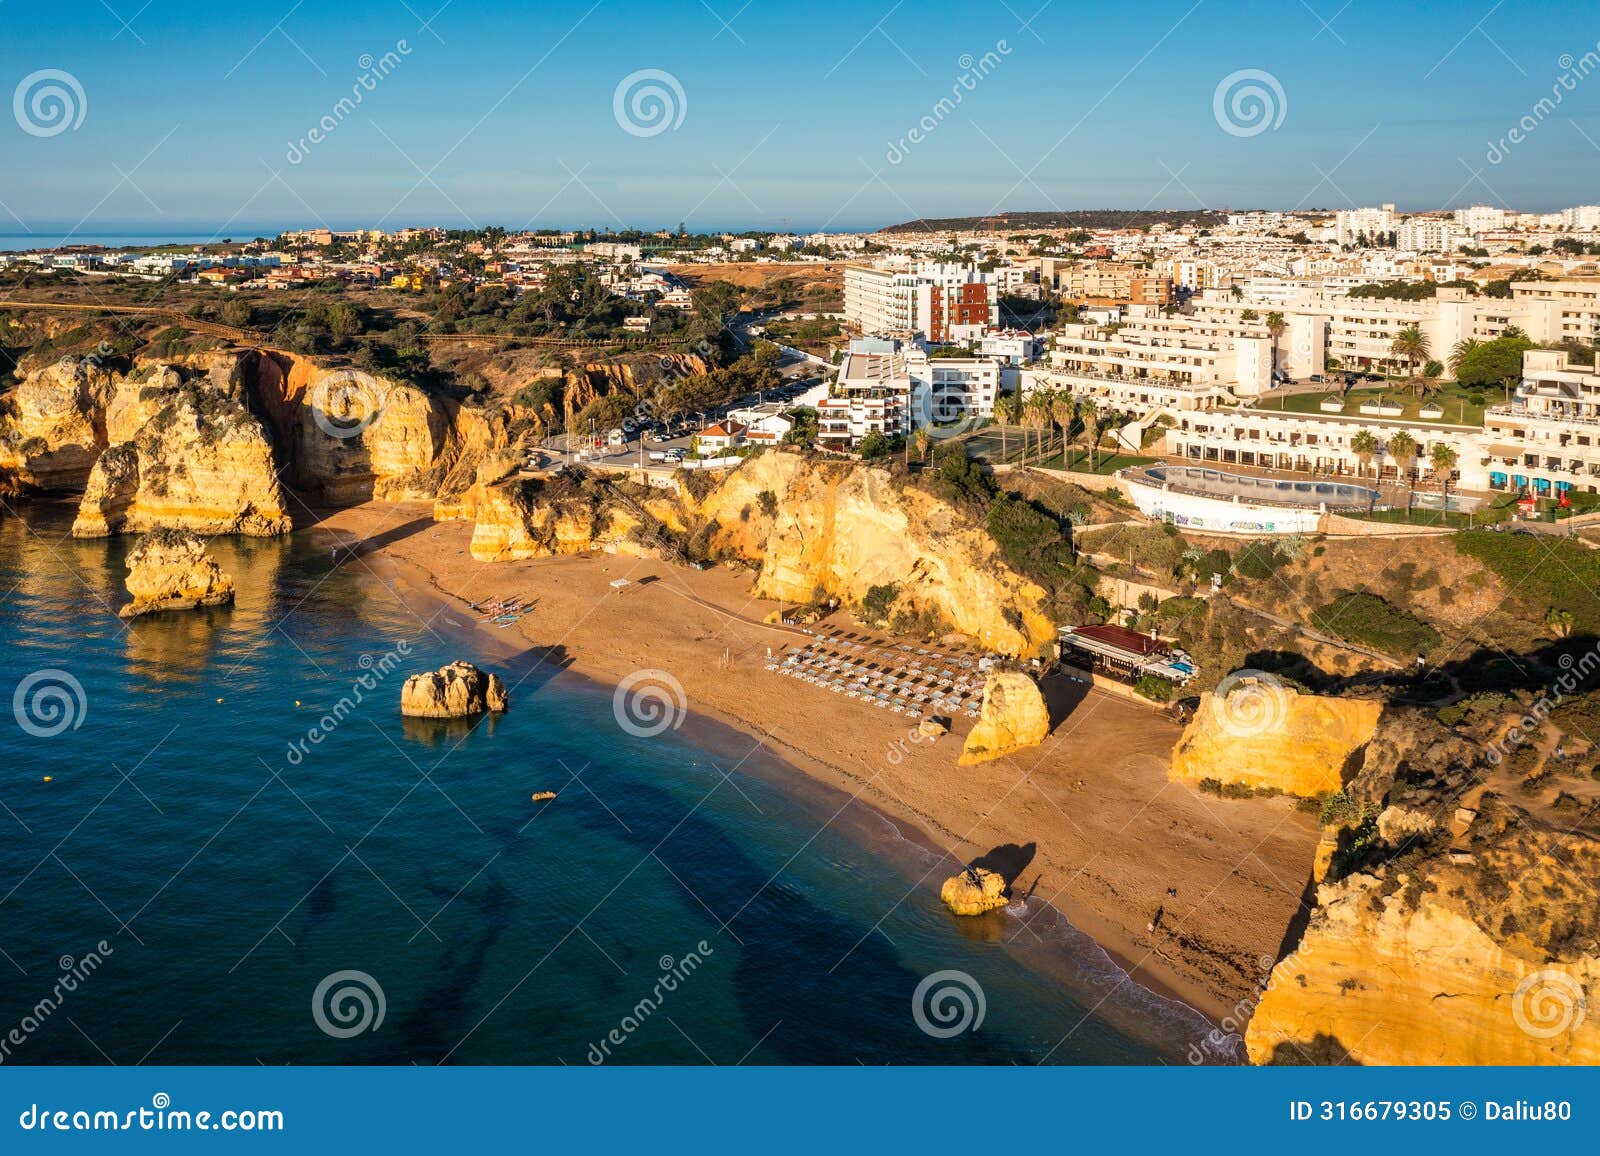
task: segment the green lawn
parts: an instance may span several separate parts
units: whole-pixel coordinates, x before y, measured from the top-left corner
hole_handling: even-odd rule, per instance
[[[1398,420],[1481,427],[1486,406],[1504,403],[1503,391],[1491,388],[1465,387],[1453,382],[1440,382],[1436,391],[1421,399],[1403,382],[1380,385],[1357,386],[1344,396],[1345,408],[1340,414],[1327,416],[1363,417],[1358,408],[1365,402],[1388,401],[1399,403],[1403,408]],[[1327,390],[1261,399],[1254,408],[1288,412],[1321,415],[1320,403],[1330,395],[1337,396],[1340,388],[1331,384]],[[1439,405],[1444,411],[1442,418],[1422,419],[1419,411],[1430,402]]]

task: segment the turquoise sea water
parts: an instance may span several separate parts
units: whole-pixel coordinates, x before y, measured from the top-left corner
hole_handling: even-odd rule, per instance
[[[477,650],[485,636],[454,610],[395,596],[390,579],[361,560],[333,563],[327,535],[313,529],[285,541],[215,541],[212,551],[239,582],[237,606],[121,622],[124,541],[72,541],[69,509],[38,505],[0,521],[0,696],[0,870],[0,1040],[17,1024],[5,1063],[756,1063],[1178,1063],[1209,1026],[1193,1011],[1126,982],[1112,961],[1047,908],[956,921],[937,904],[937,887],[954,866],[877,814],[785,767],[743,734],[697,720],[648,738],[618,728],[611,690],[525,656]],[[512,710],[474,725],[403,722],[396,709],[402,675],[459,657],[476,658],[513,684]],[[529,794],[559,789],[557,802],[535,806]]]

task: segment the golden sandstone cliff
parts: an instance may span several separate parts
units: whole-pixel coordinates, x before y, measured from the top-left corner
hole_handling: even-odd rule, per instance
[[[893,610],[973,638],[1004,654],[1031,654],[1054,638],[1054,626],[1043,610],[1047,592],[1008,568],[985,529],[959,510],[916,486],[895,481],[887,471],[856,463],[818,461],[797,452],[767,450],[732,471],[684,475],[676,491],[601,479],[577,471],[546,479],[477,482],[462,495],[437,502],[435,517],[474,521],[471,555],[483,562],[581,552],[593,549],[739,561],[755,568],[755,595],[800,604],[829,599],[859,605],[874,587],[894,587]]]
[[[160,530],[141,537],[128,554],[126,586],[134,600],[119,610],[121,617],[131,618],[154,612],[230,604],[234,597],[234,582],[206,552],[205,543],[198,535],[182,531]]]
[[[485,457],[515,453],[508,413],[431,396],[416,387],[347,367],[325,366],[296,355],[253,349],[227,349],[190,355],[180,362],[127,362],[69,357],[33,371],[0,402],[0,474],[37,489],[83,489],[75,535],[91,537],[170,526],[211,534],[273,535],[290,529],[291,486],[326,504],[422,498],[462,490]]]
[[[971,765],[1000,758],[1019,750],[1040,744],[1049,735],[1050,721],[1047,706],[1037,683],[1028,675],[1018,672],[998,672],[990,675],[986,683],[979,719],[966,739],[959,761],[959,765]]]
[[[1483,747],[1443,728],[1424,712],[1406,708],[1386,714],[1355,778],[1323,809],[1333,849],[1308,927],[1275,968],[1250,1020],[1244,1041],[1256,1063],[1467,1064],[1592,1064],[1600,1062],[1600,1025],[1588,1004],[1600,981],[1600,910],[1595,901],[1595,879],[1600,876],[1600,840],[1581,820],[1552,823],[1499,791],[1521,792],[1484,761]]]
[[[1007,882],[1002,874],[983,868],[972,867],[947,879],[941,888],[941,899],[954,914],[968,916],[977,915],[1006,906],[1009,902]]]
[[[1383,707],[1380,702],[1299,694],[1268,674],[1229,678],[1214,692],[1204,693],[1173,754],[1169,778],[1195,786],[1206,780],[1222,785],[1237,785],[1311,798],[1339,790],[1355,769],[1352,763],[1372,737]]]

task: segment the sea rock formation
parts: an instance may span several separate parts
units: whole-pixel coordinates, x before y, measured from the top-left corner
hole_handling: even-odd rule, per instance
[[[498,675],[484,671],[465,661],[455,661],[433,672],[420,673],[408,677],[401,691],[401,712],[403,716],[421,718],[456,718],[506,710],[508,702],[506,688]]]
[[[1001,874],[982,868],[969,868],[946,880],[941,889],[941,899],[954,914],[965,916],[977,915],[1005,906],[1009,901],[1006,881]]]
[[[1527,790],[1521,771],[1484,757],[1486,737],[1502,730],[1506,720],[1490,718],[1478,732],[1447,729],[1427,710],[1392,706],[1385,713],[1355,775],[1324,809],[1325,876],[1307,926],[1274,968],[1245,1033],[1246,1048],[1255,1063],[1333,1062],[1464,1065],[1589,1064],[1600,1062],[1600,1023],[1588,1003],[1600,983],[1600,836],[1589,821],[1535,802],[1541,792]]]
[[[142,536],[128,553],[126,586],[134,600],[119,610],[121,617],[132,618],[154,612],[230,604],[235,594],[234,582],[207,553],[204,540],[197,535],[183,531],[157,530]]]
[[[66,357],[28,373],[0,405],[0,469],[15,476],[22,483],[44,489],[74,488],[83,485],[107,441],[104,410],[114,389],[114,374],[95,358]]]
[[[1205,693],[1172,754],[1169,778],[1195,786],[1205,780],[1277,791],[1303,797],[1316,797],[1337,791],[1354,772],[1356,757],[1372,738],[1383,708],[1380,702],[1299,694],[1271,676],[1234,680],[1225,691]]]
[[[207,534],[277,535],[292,528],[266,430],[241,402],[227,395],[187,381],[169,392],[161,391],[162,406],[139,429],[134,439],[109,447],[93,465],[72,531],[75,537],[98,537],[125,532],[142,532],[160,527],[185,529]]]
[[[1018,750],[1041,743],[1049,734],[1050,722],[1048,709],[1037,683],[1028,675],[1018,672],[998,672],[990,675],[986,683],[979,719],[967,737],[959,761],[959,765],[970,765],[1003,757]]]

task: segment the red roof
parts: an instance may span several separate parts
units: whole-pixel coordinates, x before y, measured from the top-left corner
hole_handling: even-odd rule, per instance
[[[1160,640],[1113,624],[1080,626],[1073,629],[1073,634],[1089,638],[1133,653],[1143,657],[1165,652],[1168,648]]]

